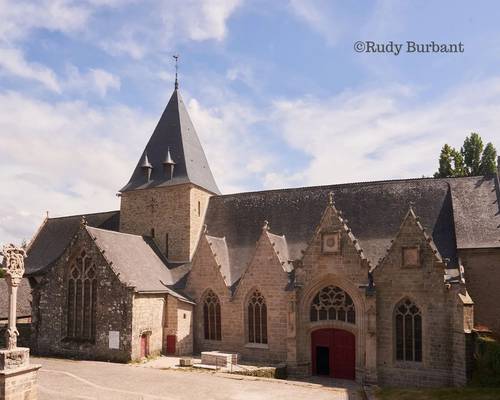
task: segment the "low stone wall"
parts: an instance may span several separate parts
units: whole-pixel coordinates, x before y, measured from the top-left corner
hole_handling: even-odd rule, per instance
[[[212,351],[210,352],[201,352],[201,364],[212,365],[219,367],[226,367],[232,365],[238,365],[238,353],[224,353],[216,351]]]
[[[281,366],[271,367],[261,367],[252,369],[244,370],[241,369],[230,372],[233,374],[249,376],[269,378],[280,379],[285,379],[288,377],[286,364]]]

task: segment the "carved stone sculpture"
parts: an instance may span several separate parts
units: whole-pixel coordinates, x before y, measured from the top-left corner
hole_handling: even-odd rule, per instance
[[[19,333],[16,326],[17,312],[17,290],[25,271],[24,266],[24,261],[26,254],[24,249],[17,247],[12,244],[4,246],[1,252],[3,259],[2,267],[6,275],[6,280],[8,288],[9,300],[9,319],[8,328],[6,332],[6,346],[9,351],[17,347],[17,337]]]

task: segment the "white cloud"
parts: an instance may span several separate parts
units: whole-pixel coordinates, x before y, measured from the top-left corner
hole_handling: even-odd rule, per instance
[[[83,74],[74,66],[68,66],[67,71],[68,77],[64,84],[65,89],[74,90],[95,92],[104,98],[110,89],[119,90],[121,86],[121,81],[119,77],[109,72],[102,69],[89,69],[87,73]]]
[[[13,92],[0,94],[0,132],[2,144],[0,148],[0,185],[3,189],[0,199],[0,242],[19,241],[23,238],[28,239],[41,220],[45,210],[50,210],[51,216],[116,209],[119,203],[114,195],[127,181],[139,154],[154,126],[155,119],[125,107],[93,108],[82,102],[62,102],[51,104],[33,99]]]
[[[500,113],[500,79],[492,79],[459,87],[432,101],[414,104],[416,89],[405,87],[395,87],[377,90],[367,90],[356,93],[349,92],[327,99],[309,98],[277,101],[273,118],[277,129],[290,147],[303,152],[312,160],[302,171],[288,173],[270,171],[267,178],[272,183],[311,185],[384,179],[429,176],[437,169],[437,159],[440,149],[445,142],[458,146],[471,131],[478,131],[486,141],[493,140],[500,130],[500,121],[494,117]]]
[[[208,157],[211,169],[222,192],[227,193],[236,192],[248,189],[248,182],[257,176],[271,164],[272,158],[269,151],[264,151],[257,141],[257,137],[251,131],[254,124],[264,119],[263,115],[252,107],[234,102],[230,102],[214,107],[204,107],[195,99],[190,99],[189,104],[189,112]]]
[[[211,39],[220,40],[224,39],[227,32],[226,22],[233,12],[242,4],[242,0],[186,0],[182,2],[172,1],[167,1],[163,3],[163,17],[167,30],[184,30],[188,38],[193,40],[200,41]]]
[[[0,40],[9,43],[13,41],[25,38],[32,30],[41,28],[53,31],[57,31],[66,33],[79,31],[84,28],[92,11],[88,6],[74,1],[56,0],[39,0],[35,1],[17,0],[0,0]]]
[[[317,32],[324,37],[327,43],[331,45],[335,44],[339,39],[346,27],[347,15],[343,18],[339,15],[340,11],[338,9],[331,11],[335,5],[333,2],[326,0],[315,0],[311,1],[295,0],[289,0],[289,7],[293,14],[304,22],[313,30]]]
[[[200,41],[212,40],[221,41],[227,36],[227,21],[242,4],[244,0],[165,0],[148,2],[148,11],[135,21],[128,19],[126,25],[116,30],[116,34],[111,34],[104,40],[100,40],[100,47],[114,55],[125,54],[135,59],[141,59],[149,53],[154,51],[175,48],[176,44],[187,40]]]
[[[36,63],[31,63],[26,60],[23,53],[20,50],[12,48],[0,48],[0,73],[7,74],[26,79],[36,81],[42,84],[51,91],[60,92],[61,90],[59,83],[55,74],[52,70],[43,65]]]

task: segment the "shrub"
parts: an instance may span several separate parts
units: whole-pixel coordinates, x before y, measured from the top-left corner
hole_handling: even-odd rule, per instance
[[[471,381],[471,385],[477,386],[500,387],[500,343],[489,337],[478,336],[476,344],[475,363]]]

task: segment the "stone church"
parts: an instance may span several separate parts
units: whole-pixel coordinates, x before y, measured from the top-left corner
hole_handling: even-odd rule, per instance
[[[471,340],[477,325],[500,334],[500,191],[499,176],[444,179],[410,179],[295,188],[221,195],[177,85],[128,182],[119,191],[121,205],[118,211],[46,219],[29,244],[26,268],[33,292],[32,329],[32,350],[35,354],[125,362],[159,354],[187,355],[211,349],[239,353],[243,360],[286,364],[289,374],[317,375],[402,386],[464,385],[469,373]]]

